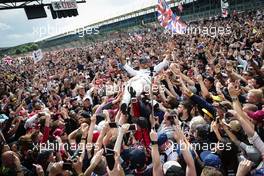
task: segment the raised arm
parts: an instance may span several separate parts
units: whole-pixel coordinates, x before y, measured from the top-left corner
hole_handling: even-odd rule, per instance
[[[177,94],[174,89],[170,79],[169,78],[169,77],[166,73],[165,78],[169,88],[170,93],[175,97],[177,97]]]
[[[169,61],[167,60],[167,56],[163,61],[154,67],[154,73],[156,74],[166,67],[169,66]]]
[[[239,141],[235,135],[229,130],[227,126],[223,124],[223,128],[226,133],[233,143],[234,143],[238,146],[240,146],[241,141]]]
[[[102,148],[103,143],[103,139],[105,135],[109,129],[109,126],[107,122],[106,122],[103,127],[102,131],[101,131],[97,140],[95,144],[96,148],[95,149],[95,153],[100,149]]]
[[[96,115],[94,114],[91,118],[91,122],[89,128],[87,139],[87,144],[91,144],[92,142],[93,135],[93,131],[95,126],[96,120]]]
[[[139,71],[135,70],[126,63],[123,68],[125,69],[130,76],[135,76],[139,73],[137,72]]]
[[[181,72],[178,65],[174,63],[170,65],[170,68],[173,73],[175,76],[179,76],[186,82],[190,85],[194,86],[195,84],[196,83],[187,76]]]
[[[119,60],[124,67],[123,68],[127,71],[130,76],[134,76],[137,75],[138,71],[133,69],[133,68],[128,65],[125,60],[125,57],[120,48],[115,48],[115,52],[119,59]]]
[[[233,107],[237,114],[236,117],[239,121],[243,129],[255,147],[260,151],[263,156],[264,154],[264,143],[260,138],[256,131],[254,129],[252,124],[248,119],[247,114],[242,111],[240,102],[239,101],[237,97],[239,94],[233,84],[229,84],[228,89],[228,90],[233,102]]]
[[[125,124],[123,125],[121,126],[123,127],[118,128],[118,134],[116,142],[114,148],[115,153],[116,151],[117,156],[120,156],[120,152],[123,139],[124,134],[126,133],[130,125],[129,124]]]
[[[207,88],[204,83],[202,75],[198,74],[200,75],[197,75],[197,79],[199,84],[201,88],[201,92],[203,97],[206,98],[210,96],[209,92]]]
[[[249,117],[248,116],[242,109],[241,105],[239,101],[238,96],[240,93],[240,92],[233,84],[229,84],[228,86],[228,90],[230,95],[232,99],[233,107],[235,111],[238,114],[235,114],[238,119],[241,122],[239,123],[245,122],[246,124],[246,126],[250,126],[250,128],[245,128],[248,129],[247,131],[244,129],[246,133],[249,137],[254,135],[254,125],[249,121]]]
[[[185,138],[183,133],[181,129],[177,126],[176,126],[174,134],[174,137],[178,144],[180,144],[184,146],[182,150],[181,151],[185,162],[187,166],[186,167],[186,176],[196,176],[196,170],[195,166],[194,161],[191,154],[189,150],[189,147],[185,147],[188,146],[186,142],[185,144],[184,138]]]
[[[150,135],[151,140],[152,144],[151,151],[151,155],[153,163],[153,176],[163,176],[163,173],[161,164],[160,159],[160,155],[158,150],[157,139],[158,141],[157,133],[153,130],[151,130]]]

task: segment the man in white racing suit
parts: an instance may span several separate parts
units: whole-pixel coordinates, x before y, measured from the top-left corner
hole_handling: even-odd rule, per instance
[[[126,113],[128,105],[129,105],[131,99],[131,95],[129,90],[131,90],[135,91],[135,97],[136,97],[140,96],[142,92],[146,92],[150,90],[151,80],[151,71],[150,69],[152,65],[152,60],[147,57],[143,56],[143,57],[139,59],[140,67],[138,71],[134,69],[126,63],[123,67],[127,72],[131,78],[130,79],[126,84],[125,86],[124,93],[121,103],[121,112]],[[153,76],[154,76],[159,73],[162,69],[168,66],[169,66],[169,62],[166,57],[162,62],[157,65],[153,67]]]

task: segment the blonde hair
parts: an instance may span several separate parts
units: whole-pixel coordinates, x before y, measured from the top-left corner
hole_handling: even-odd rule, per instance
[[[202,171],[201,176],[223,176],[223,175],[220,171],[213,167],[206,166]]]
[[[196,128],[197,126],[201,124],[204,125],[206,124],[206,122],[202,116],[196,116],[192,118],[190,122],[190,126],[191,130],[197,129]]]
[[[258,99],[262,99],[263,97],[263,91],[260,89],[253,89],[249,90],[249,93],[251,93],[255,95]]]

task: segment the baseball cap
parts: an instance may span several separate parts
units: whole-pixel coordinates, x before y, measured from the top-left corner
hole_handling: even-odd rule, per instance
[[[139,60],[140,64],[145,64],[149,62],[149,58],[145,56],[141,57]]]
[[[264,111],[263,110],[259,110],[255,112],[248,112],[247,115],[252,119],[258,121],[262,121],[264,118]]]
[[[8,119],[10,118],[8,117],[4,114],[0,114],[0,123],[1,123],[7,120]]]
[[[143,168],[145,164],[146,156],[145,151],[144,153],[143,149],[135,148],[137,149],[132,150],[129,154],[129,158],[131,162],[131,166],[132,168],[136,168],[138,169]]]
[[[181,166],[177,161],[168,161],[164,163],[163,166],[163,172],[165,175],[166,176],[183,176],[185,175],[184,171]]]
[[[207,76],[204,78],[208,80],[212,83],[214,83],[215,80],[214,77],[210,76]]]
[[[70,103],[71,103],[77,100],[79,98],[75,97],[73,97],[70,99]]]
[[[162,133],[158,135],[158,145],[160,146],[164,144],[168,139],[167,135],[164,133]]]
[[[84,101],[89,100],[90,102],[90,100],[89,96],[85,96],[82,100]]]
[[[247,159],[255,163],[258,163],[261,159],[261,155],[259,151],[252,145],[248,145],[243,142],[241,142],[239,146],[240,146],[241,150],[242,148],[244,152],[245,152],[246,156]]]
[[[91,116],[91,114],[87,111],[85,111],[81,113],[81,116],[84,118],[90,118]]]
[[[205,166],[209,166],[217,168],[220,168],[221,166],[221,161],[219,156],[215,154],[211,153],[211,151],[203,151],[200,155],[201,158],[204,163]]]
[[[197,47],[197,49],[203,49],[204,47],[204,45],[203,44],[199,44]]]
[[[264,174],[264,168],[263,168],[256,170],[255,176],[263,176]]]

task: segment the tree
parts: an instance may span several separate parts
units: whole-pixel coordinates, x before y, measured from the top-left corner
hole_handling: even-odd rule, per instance
[[[22,53],[20,49],[18,47],[15,51],[15,54],[21,54]]]

